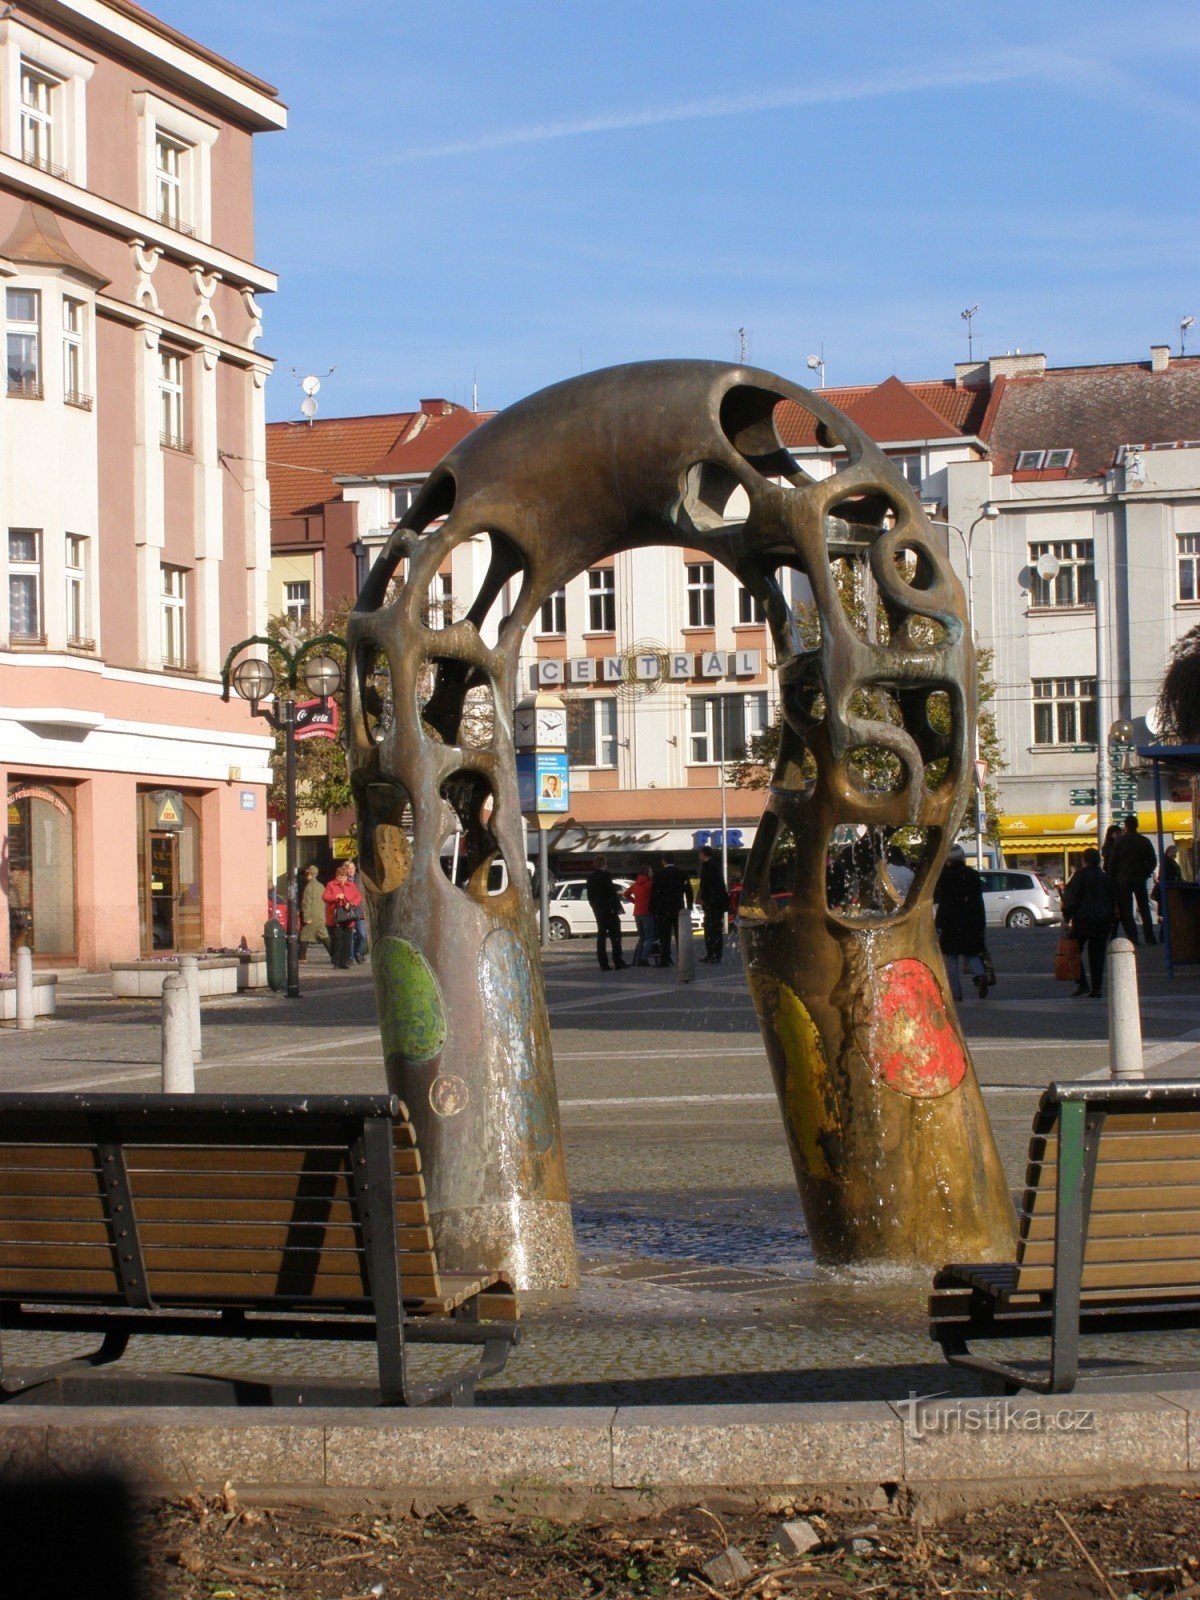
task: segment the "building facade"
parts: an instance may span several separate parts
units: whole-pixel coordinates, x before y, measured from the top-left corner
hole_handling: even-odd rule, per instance
[[[1143,363],[1052,370],[1042,356],[1010,355],[960,366],[951,379],[824,390],[824,396],[877,441],[918,493],[964,584],[971,539],[971,597],[978,642],[993,652],[994,711],[1006,770],[995,775],[1005,859],[1060,874],[1095,835],[1098,729],[1095,576],[1106,575],[1110,717],[1131,720],[1136,744],[1151,738],[1152,706],[1170,647],[1200,614],[1200,363],[1156,348]],[[669,849],[691,858],[702,843],[724,844],[734,873],[753,840],[762,797],[727,783],[729,762],[779,714],[769,635],[754,597],[705,552],[663,547],[625,552],[579,575],[546,602],[523,647],[522,685],[561,693],[569,712],[570,802],[551,836],[552,863],[561,876],[599,849],[619,859]],[[311,573],[338,571],[339,594],[353,571],[355,584],[437,459],[483,418],[440,401],[423,401],[418,412],[324,424],[270,428],[275,564],[295,560],[309,531]],[[467,611],[487,569],[487,540],[456,548],[430,591],[427,618],[434,627]],[[785,402],[775,416],[780,435],[798,465],[815,479],[837,471],[840,454],[821,445],[809,414]],[[1183,791],[1167,805],[1166,830],[1184,842],[1191,838],[1190,798]],[[1147,779],[1124,779],[1146,829],[1154,819]],[[783,582],[798,613],[812,600],[803,576],[787,572]],[[732,525],[744,511],[736,493],[723,512]],[[317,490],[301,510],[302,484]]]
[[[252,138],[286,124],[275,89],[166,26],[129,0],[50,0],[6,7],[0,26],[0,292],[4,298],[8,382],[0,391],[0,576],[8,601],[0,616],[0,776],[7,800],[0,838],[0,971],[22,943],[43,963],[102,967],[114,959],[235,944],[259,936],[264,919],[266,804],[271,741],[242,704],[221,702],[219,677],[226,649],[265,623],[270,559],[262,393],[271,362],[255,348],[261,335],[260,297],[276,280],[254,261]]]

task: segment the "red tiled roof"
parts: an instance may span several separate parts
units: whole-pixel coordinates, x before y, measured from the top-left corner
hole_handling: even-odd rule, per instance
[[[426,473],[436,466],[452,448],[495,413],[477,413],[447,402],[447,411],[430,413],[423,409],[414,419],[402,437],[398,438],[384,457],[375,463],[370,470],[383,475],[404,475]]]
[[[267,468],[273,517],[288,517],[343,497],[333,475],[371,473],[420,414],[403,412],[359,417],[316,419],[311,425],[306,422],[271,423],[267,427]]]
[[[823,400],[845,412],[877,442],[954,437],[958,435],[976,436],[987,406],[987,389],[959,387],[952,379],[906,383],[893,375],[879,385],[832,388],[820,392]],[[816,447],[815,423],[809,414],[793,402],[785,401],[776,409],[775,418],[783,444],[791,448]]]

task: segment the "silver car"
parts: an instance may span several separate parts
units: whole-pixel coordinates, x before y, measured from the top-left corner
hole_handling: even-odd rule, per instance
[[[980,872],[987,925],[1026,928],[1061,923],[1061,908],[1058,895],[1037,873],[1025,870],[986,870]]]

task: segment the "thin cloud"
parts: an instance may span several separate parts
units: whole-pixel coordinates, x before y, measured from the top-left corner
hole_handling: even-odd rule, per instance
[[[653,126],[811,106],[816,107],[909,94],[1024,80],[1045,82],[1055,76],[1042,52],[1003,52],[989,61],[951,64],[941,68],[914,66],[817,85],[798,85],[773,91],[728,95],[507,129],[438,145],[412,148],[391,154],[391,163],[406,163],[468,155],[538,143]]]

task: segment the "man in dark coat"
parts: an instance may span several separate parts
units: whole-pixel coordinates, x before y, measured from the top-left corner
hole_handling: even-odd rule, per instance
[[[949,851],[945,865],[934,889],[935,923],[953,998],[959,1002],[963,997],[960,973],[960,961],[973,978],[979,998],[986,998],[989,985],[982,956],[985,948],[986,916],[980,874],[966,864],[965,853],[960,845],[953,845]]]
[[[1157,866],[1157,855],[1151,842],[1138,832],[1137,816],[1130,815],[1125,818],[1122,835],[1114,850],[1112,870],[1119,914],[1123,933],[1135,946],[1138,942],[1134,902],[1140,915],[1147,945],[1157,944],[1146,883]]]
[[[1062,899],[1064,917],[1074,938],[1079,942],[1084,973],[1074,992],[1075,996],[1101,997],[1106,950],[1114,921],[1115,897],[1112,885],[1102,868],[1100,851],[1093,847],[1083,853],[1081,865],[1066,885]]]
[[[703,929],[706,953],[702,960],[706,964],[719,964],[723,959],[724,922],[731,901],[719,861],[712,849],[703,846],[699,852],[700,868],[697,899],[704,915]]]
[[[611,970],[608,958],[608,945],[612,951],[612,966],[619,970],[627,965],[622,956],[621,941],[621,904],[613,878],[606,869],[606,858],[602,855],[596,855],[586,881],[586,896],[595,917],[597,928],[597,955],[600,968],[606,971]]]
[[[654,874],[651,895],[651,912],[655,919],[659,950],[659,965],[665,967],[672,965],[671,958],[672,938],[678,939],[678,917],[685,905],[690,909],[693,903],[693,895],[690,881],[676,866],[672,855],[664,853]]]

